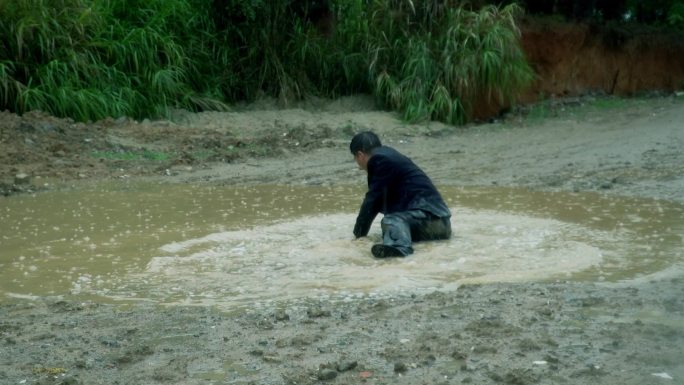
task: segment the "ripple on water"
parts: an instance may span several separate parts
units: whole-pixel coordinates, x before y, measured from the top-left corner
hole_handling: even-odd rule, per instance
[[[502,188],[478,189],[442,188],[443,194],[453,209],[453,239],[415,244],[415,254],[407,258],[374,260],[369,251],[372,244],[380,241],[379,217],[374,224],[369,237],[353,241],[351,233],[362,189],[357,187],[287,186],[217,187],[179,186],[131,186],[62,193],[58,192],[6,199],[0,215],[0,291],[12,296],[75,295],[104,300],[136,300],[175,304],[213,304],[230,306],[317,296],[350,297],[362,295],[387,295],[433,289],[450,290],[466,282],[563,280],[616,281],[664,271],[681,260],[683,248],[684,210],[679,203],[602,196],[597,194],[548,193]]]
[[[153,257],[144,271],[127,278],[154,287],[152,295],[163,301],[191,303],[197,300],[242,303],[253,301],[295,298],[343,292],[390,293],[405,290],[453,289],[465,282],[518,281],[566,277],[601,263],[603,256],[602,244],[615,243],[620,234],[602,232],[555,220],[456,207],[453,211],[459,213],[453,224],[454,237],[446,241],[417,243],[411,257],[386,260],[372,259],[369,250],[373,242],[380,242],[378,224],[374,224],[375,233],[370,239],[352,240],[349,225],[356,218],[352,214],[337,214],[309,217],[244,230],[219,232],[202,237],[166,244],[160,248],[160,255]],[[193,296],[173,295],[191,292]]]

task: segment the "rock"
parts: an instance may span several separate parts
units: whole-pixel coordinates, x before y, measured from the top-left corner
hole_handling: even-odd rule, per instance
[[[472,349],[473,353],[482,354],[495,354],[497,353],[497,349],[495,347],[486,345],[480,345],[476,346]]]
[[[20,132],[31,133],[35,132],[36,131],[35,127],[31,124],[26,122],[27,121],[23,121],[17,126],[16,130]]]
[[[544,359],[545,361],[549,363],[556,364],[560,362],[559,358],[556,356],[551,354],[547,354]]]
[[[357,361],[342,361],[337,364],[337,371],[342,372],[348,371],[353,369],[357,367],[358,364]]]
[[[168,383],[178,379],[178,375],[172,370],[169,370],[165,368],[160,368],[156,370],[155,371],[152,377],[156,381],[164,383]]]
[[[150,355],[154,353],[154,350],[150,346],[146,345],[138,345],[140,346],[135,346],[127,350],[114,361],[120,364],[125,364],[132,363],[137,360],[141,359],[142,357]]]
[[[83,383],[74,377],[66,377],[59,382],[59,385],[80,385]]]
[[[265,362],[274,363],[281,363],[282,361],[282,359],[278,356],[275,354],[264,354],[262,357],[262,358]]]
[[[291,347],[292,346],[301,347],[309,345],[312,343],[312,338],[308,337],[305,335],[299,335],[294,337],[293,337],[290,342]]]
[[[394,364],[394,372],[397,373],[404,373],[406,372],[408,368],[406,364],[401,362],[398,362]]]
[[[539,314],[546,317],[551,317],[553,314],[553,310],[548,308],[543,308],[538,310],[538,314]]]
[[[290,316],[283,310],[277,310],[275,314],[275,317],[276,321],[286,321],[290,320]]]
[[[320,308],[312,308],[307,310],[307,314],[309,318],[331,317],[331,311]]]
[[[256,322],[256,326],[260,329],[265,330],[271,330],[274,328],[274,324],[270,321],[267,319],[261,319]]]
[[[120,347],[120,343],[116,340],[108,339],[103,339],[99,342],[103,345],[107,347],[113,348],[117,348]]]
[[[17,131],[28,133],[45,133],[56,132],[62,134],[64,133],[64,130],[57,126],[49,122],[36,123],[32,123],[24,121],[22,121],[17,128]]]
[[[15,175],[14,180],[14,184],[17,185],[26,185],[30,184],[30,179],[31,179],[29,175],[25,173],[19,173]]]
[[[331,380],[337,377],[337,371],[330,369],[325,368],[327,369],[322,369],[318,372],[317,377],[320,380]]]
[[[604,181],[599,184],[599,188],[602,189],[606,190],[607,189],[612,189],[613,187],[612,181]]]

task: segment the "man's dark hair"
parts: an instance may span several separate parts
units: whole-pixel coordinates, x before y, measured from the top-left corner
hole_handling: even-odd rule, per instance
[[[372,150],[378,147],[382,146],[381,142],[377,135],[370,131],[364,131],[356,134],[353,138],[350,144],[350,150],[352,154],[356,154],[358,151],[362,151],[363,153],[370,154]]]

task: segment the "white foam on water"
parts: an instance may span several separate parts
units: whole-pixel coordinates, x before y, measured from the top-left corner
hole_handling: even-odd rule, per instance
[[[143,272],[132,273],[121,282],[125,288],[135,287],[162,302],[171,303],[215,303],[238,304],[326,295],[452,289],[465,282],[524,281],[561,277],[598,265],[602,259],[602,244],[615,243],[616,233],[606,233],[557,220],[489,211],[454,208],[456,215],[452,220],[453,236],[451,240],[414,243],[415,253],[407,258],[373,259],[369,248],[380,240],[379,218],[371,229],[371,237],[354,240],[351,231],[355,218],[353,214],[335,214],[301,218],[245,230],[220,232],[161,246],[158,256],[152,258]]]

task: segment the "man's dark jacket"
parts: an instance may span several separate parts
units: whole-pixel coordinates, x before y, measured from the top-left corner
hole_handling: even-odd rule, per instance
[[[441,218],[450,217],[451,213],[437,190],[427,175],[407,157],[390,147],[382,146],[373,150],[367,165],[369,190],[366,194],[358,215],[354,229],[354,236],[359,237],[366,236],[377,213],[387,214],[411,210],[422,210]]]

